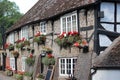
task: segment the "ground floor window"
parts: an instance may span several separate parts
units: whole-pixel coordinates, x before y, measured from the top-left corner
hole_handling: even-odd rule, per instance
[[[77,58],[75,57],[73,58],[60,58],[59,61],[59,75],[62,76],[68,76],[73,74],[74,72],[75,64],[77,60]]]
[[[11,70],[15,70],[15,58],[10,58],[10,67],[13,69]]]
[[[25,63],[26,57],[22,57],[21,61],[22,59],[22,71],[25,71]]]

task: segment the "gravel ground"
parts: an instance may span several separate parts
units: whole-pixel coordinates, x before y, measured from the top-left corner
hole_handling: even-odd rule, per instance
[[[16,80],[14,78],[7,76],[2,72],[0,72],[0,80]]]

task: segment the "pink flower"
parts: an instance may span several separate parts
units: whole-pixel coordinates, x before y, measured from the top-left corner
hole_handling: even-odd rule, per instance
[[[73,44],[75,47],[79,47],[81,45],[77,42],[76,42]]]

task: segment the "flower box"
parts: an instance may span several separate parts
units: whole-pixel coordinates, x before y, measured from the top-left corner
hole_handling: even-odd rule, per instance
[[[82,39],[80,34],[78,32],[74,31],[72,32],[67,32],[69,33],[64,32],[58,36],[55,40],[56,43],[61,47],[65,48],[70,47],[77,41]]]
[[[23,50],[23,47],[31,45],[29,44],[31,43],[27,40],[25,40],[25,38],[20,39],[22,40],[17,40],[16,43],[16,48],[21,48],[19,49]]]

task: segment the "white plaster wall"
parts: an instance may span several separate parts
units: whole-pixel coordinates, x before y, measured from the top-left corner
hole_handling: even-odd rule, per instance
[[[97,70],[97,72],[92,76],[92,80],[120,80],[120,70]]]

